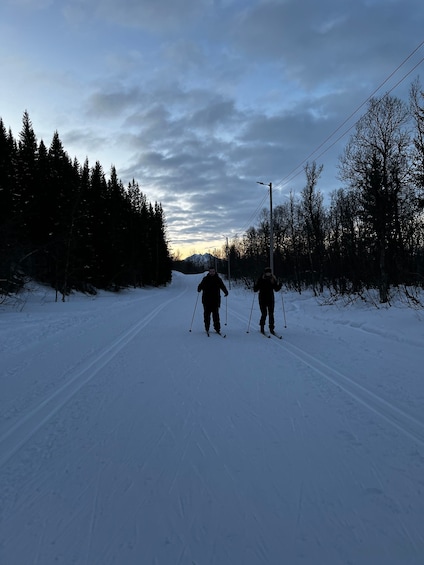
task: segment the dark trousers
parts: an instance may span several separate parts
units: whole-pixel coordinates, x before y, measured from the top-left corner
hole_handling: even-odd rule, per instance
[[[260,325],[262,330],[264,328],[267,316],[269,317],[269,327],[270,331],[273,331],[275,326],[274,315],[274,302],[268,303],[270,302],[261,301],[260,299],[259,304],[261,312]]]
[[[206,331],[209,331],[210,325],[210,319],[212,314],[213,325],[214,329],[219,332],[220,330],[219,306],[204,305],[204,323]]]

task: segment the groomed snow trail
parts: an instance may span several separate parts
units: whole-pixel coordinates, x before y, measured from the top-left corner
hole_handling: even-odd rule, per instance
[[[278,328],[284,340],[264,340],[257,331],[256,307],[247,333],[252,296],[242,291],[229,292],[227,339],[204,333],[199,299],[191,333],[189,329],[200,277],[174,274],[173,285],[106,302],[103,310],[86,308],[70,316],[37,319],[32,339],[26,344],[12,335],[1,351],[0,398],[0,564],[5,565],[303,565],[422,565],[424,553],[424,420],[422,414],[422,387],[415,360],[422,352],[419,342],[400,343],[389,333],[341,321],[337,329],[323,317],[305,319],[300,300],[286,303],[289,329]],[[225,298],[220,312],[223,326],[227,317]],[[67,311],[65,303],[56,310]]]

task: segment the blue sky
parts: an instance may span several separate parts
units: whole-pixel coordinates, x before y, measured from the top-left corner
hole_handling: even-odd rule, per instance
[[[83,162],[87,156],[91,165],[99,160],[107,174],[113,164],[125,185],[134,178],[150,202],[161,201],[165,212],[171,248],[183,255],[219,248],[235,234],[241,234],[257,220],[257,211],[268,205],[267,190],[255,181],[273,182],[275,206],[283,202],[287,193],[300,193],[305,181],[303,166],[306,160],[325,166],[318,188],[327,195],[340,186],[337,176],[337,163],[349,134],[320,156],[330,143],[313,153],[385,80],[424,39],[424,7],[421,0],[143,0],[2,0],[0,11],[0,65],[2,78],[0,88],[0,116],[17,139],[21,129],[23,112],[28,111],[38,140],[49,146],[56,129],[70,157]],[[418,64],[417,68],[391,93],[406,100],[411,82],[423,72],[423,45],[377,94],[382,95]],[[361,116],[357,112],[332,139],[331,143]]]

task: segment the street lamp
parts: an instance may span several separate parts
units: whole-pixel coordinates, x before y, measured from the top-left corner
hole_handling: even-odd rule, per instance
[[[274,248],[273,241],[273,217],[272,194],[272,182],[268,183],[257,181],[257,183],[269,187],[270,203],[270,254],[269,252],[270,258],[270,267],[273,274],[274,274],[274,261],[273,252]]]

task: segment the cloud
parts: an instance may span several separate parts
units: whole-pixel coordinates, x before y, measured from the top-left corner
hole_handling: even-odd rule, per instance
[[[306,158],[325,165],[320,187],[327,195],[337,186],[337,160],[347,136],[326,152],[321,145],[422,40],[424,10],[421,0],[321,0],[139,0],[69,0],[49,6],[42,0],[30,3],[37,13],[10,2],[0,22],[0,33],[11,50],[0,58],[8,74],[0,92],[4,123],[20,124],[23,111],[28,108],[37,136],[49,139],[57,129],[69,154],[81,160],[100,161],[106,171],[112,162],[124,184],[135,178],[149,199],[162,201],[172,241],[198,242],[202,236],[206,242],[247,228],[267,191],[255,181],[273,182],[276,188],[275,201],[278,205],[279,189],[300,191],[304,182],[302,167]],[[392,93],[406,98],[410,81],[403,81]],[[399,73],[384,85],[384,91],[394,86],[400,79]],[[423,54],[417,53],[402,73],[418,63]],[[344,131],[359,117],[360,111],[345,124]]]
[[[20,8],[30,9],[34,11],[43,10],[51,6],[54,2],[54,0],[4,0],[5,4],[13,5]]]
[[[88,97],[86,104],[86,111],[87,116],[92,116],[98,119],[104,117],[114,117],[117,115],[122,115],[126,109],[130,109],[139,103],[140,97],[141,95],[139,89],[136,87],[127,88],[123,86],[118,89],[115,83],[110,91],[104,88],[94,92]]]
[[[203,14],[211,4],[208,0],[180,0],[176,3],[169,0],[97,0],[91,2],[91,9],[97,18],[127,27],[139,28],[139,29],[163,33],[177,31],[193,22]]]
[[[375,79],[377,65],[377,70],[389,71],[393,69],[393,56],[397,53],[408,53],[410,43],[405,33],[412,26],[419,38],[418,28],[423,24],[423,10],[418,1],[404,2],[348,2],[336,0],[324,0],[320,2],[259,2],[239,16],[239,25],[235,26],[234,45],[251,58],[259,58],[279,64],[282,72],[291,80],[295,80],[302,87],[311,89],[320,84],[336,84],[359,79]],[[415,13],[417,18],[410,18],[411,13]]]

